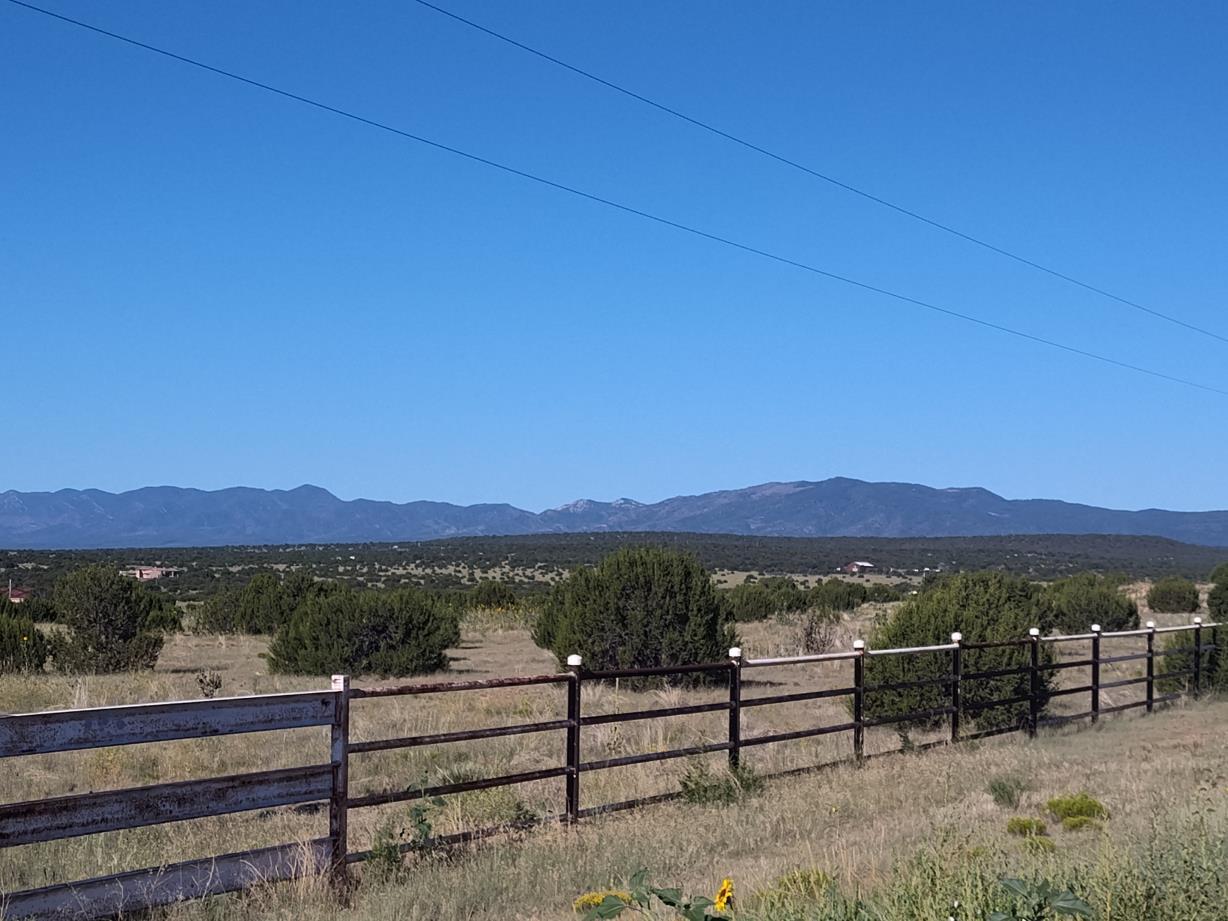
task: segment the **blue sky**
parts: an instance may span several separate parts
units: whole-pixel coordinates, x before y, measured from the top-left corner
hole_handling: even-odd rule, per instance
[[[8,436],[0,460],[0,489],[321,484],[343,497],[507,501],[535,510],[580,497],[649,499],[768,481],[836,476],[989,487],[1010,497],[1049,496],[1123,507],[1228,508],[1228,398],[1118,370],[961,323],[623,215],[110,41],[0,2],[0,303],[6,336],[1,374]],[[439,1],[455,11],[868,190],[1127,296],[1228,336],[1228,173],[1223,167],[1228,131],[1228,8],[1220,3],[592,3]],[[1228,390],[1228,348],[981,251],[721,141],[410,3],[45,3],[51,9],[673,219],[1006,325]]]

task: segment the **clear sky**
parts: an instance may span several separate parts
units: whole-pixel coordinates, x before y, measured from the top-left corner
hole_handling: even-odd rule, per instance
[[[1055,497],[1123,507],[1228,508],[1228,398],[1115,369],[940,316],[660,227],[78,30],[0,1],[0,379],[6,434],[0,457],[0,489],[321,484],[343,497],[510,502],[536,510],[580,497],[653,499],[767,481],[847,476],[990,488],[1010,497]],[[459,13],[861,187],[1141,302],[1228,336],[1228,54],[1228,6],[1221,2],[943,3],[491,2],[436,0]],[[410,3],[44,1],[49,8],[394,125],[774,252],[1044,336],[1228,390],[1228,348],[984,252],[721,141]]]

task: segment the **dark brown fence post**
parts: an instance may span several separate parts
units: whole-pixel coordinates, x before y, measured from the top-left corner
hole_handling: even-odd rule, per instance
[[[740,647],[731,647],[729,651],[730,664],[729,673],[729,702],[728,739],[729,743],[728,762],[731,770],[737,770],[740,765],[741,734],[740,728],[742,651]]]
[[[350,679],[348,675],[333,675],[331,681],[331,687],[335,695],[334,715],[330,736],[330,760],[332,772],[331,791],[329,806],[330,875],[335,885],[344,889],[348,879],[346,858],[348,846],[348,770]]]
[[[1094,624],[1090,627],[1093,634],[1091,642],[1091,719],[1092,723],[1098,722],[1100,713],[1100,663],[1101,625]]]
[[[1154,685],[1155,673],[1154,669],[1155,657],[1155,636],[1156,626],[1154,621],[1147,621],[1145,626],[1147,630],[1146,639],[1147,652],[1146,665],[1146,712],[1150,714],[1154,708]]]
[[[575,824],[579,820],[580,796],[580,767],[581,745],[580,737],[582,669],[583,661],[579,654],[568,655],[567,664],[570,677],[567,685],[568,691],[566,755],[566,819],[569,824]]]
[[[853,648],[857,654],[854,660],[854,692],[853,696],[854,714],[853,742],[855,759],[860,762],[864,755],[864,663],[866,652],[864,640],[859,639],[854,641]]]
[[[1038,727],[1040,704],[1040,632],[1038,628],[1034,627],[1029,629],[1030,651],[1029,690],[1029,714],[1027,730],[1029,737],[1035,737]]]
[[[950,689],[951,723],[951,742],[958,742],[960,729],[961,690],[962,668],[962,634],[954,631],[951,635],[951,640],[955,645],[951,658],[952,675]]]
[[[1193,618],[1194,627],[1193,631],[1194,641],[1193,678],[1193,697],[1199,697],[1201,688],[1202,640],[1202,617]]]

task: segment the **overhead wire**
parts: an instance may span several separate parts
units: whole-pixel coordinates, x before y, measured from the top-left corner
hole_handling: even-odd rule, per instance
[[[421,144],[579,198],[747,253],[940,314],[1108,365],[1227,397],[1227,390],[1124,361],[1011,327],[862,281],[628,205],[379,121],[350,111],[136,39],[21,0],[7,0],[11,4],[155,54],[270,93]]]

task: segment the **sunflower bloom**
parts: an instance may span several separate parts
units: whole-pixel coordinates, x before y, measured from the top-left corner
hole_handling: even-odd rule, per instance
[[[723,911],[730,906],[733,899],[733,881],[728,878],[724,878],[714,898],[714,908],[718,911]]]

